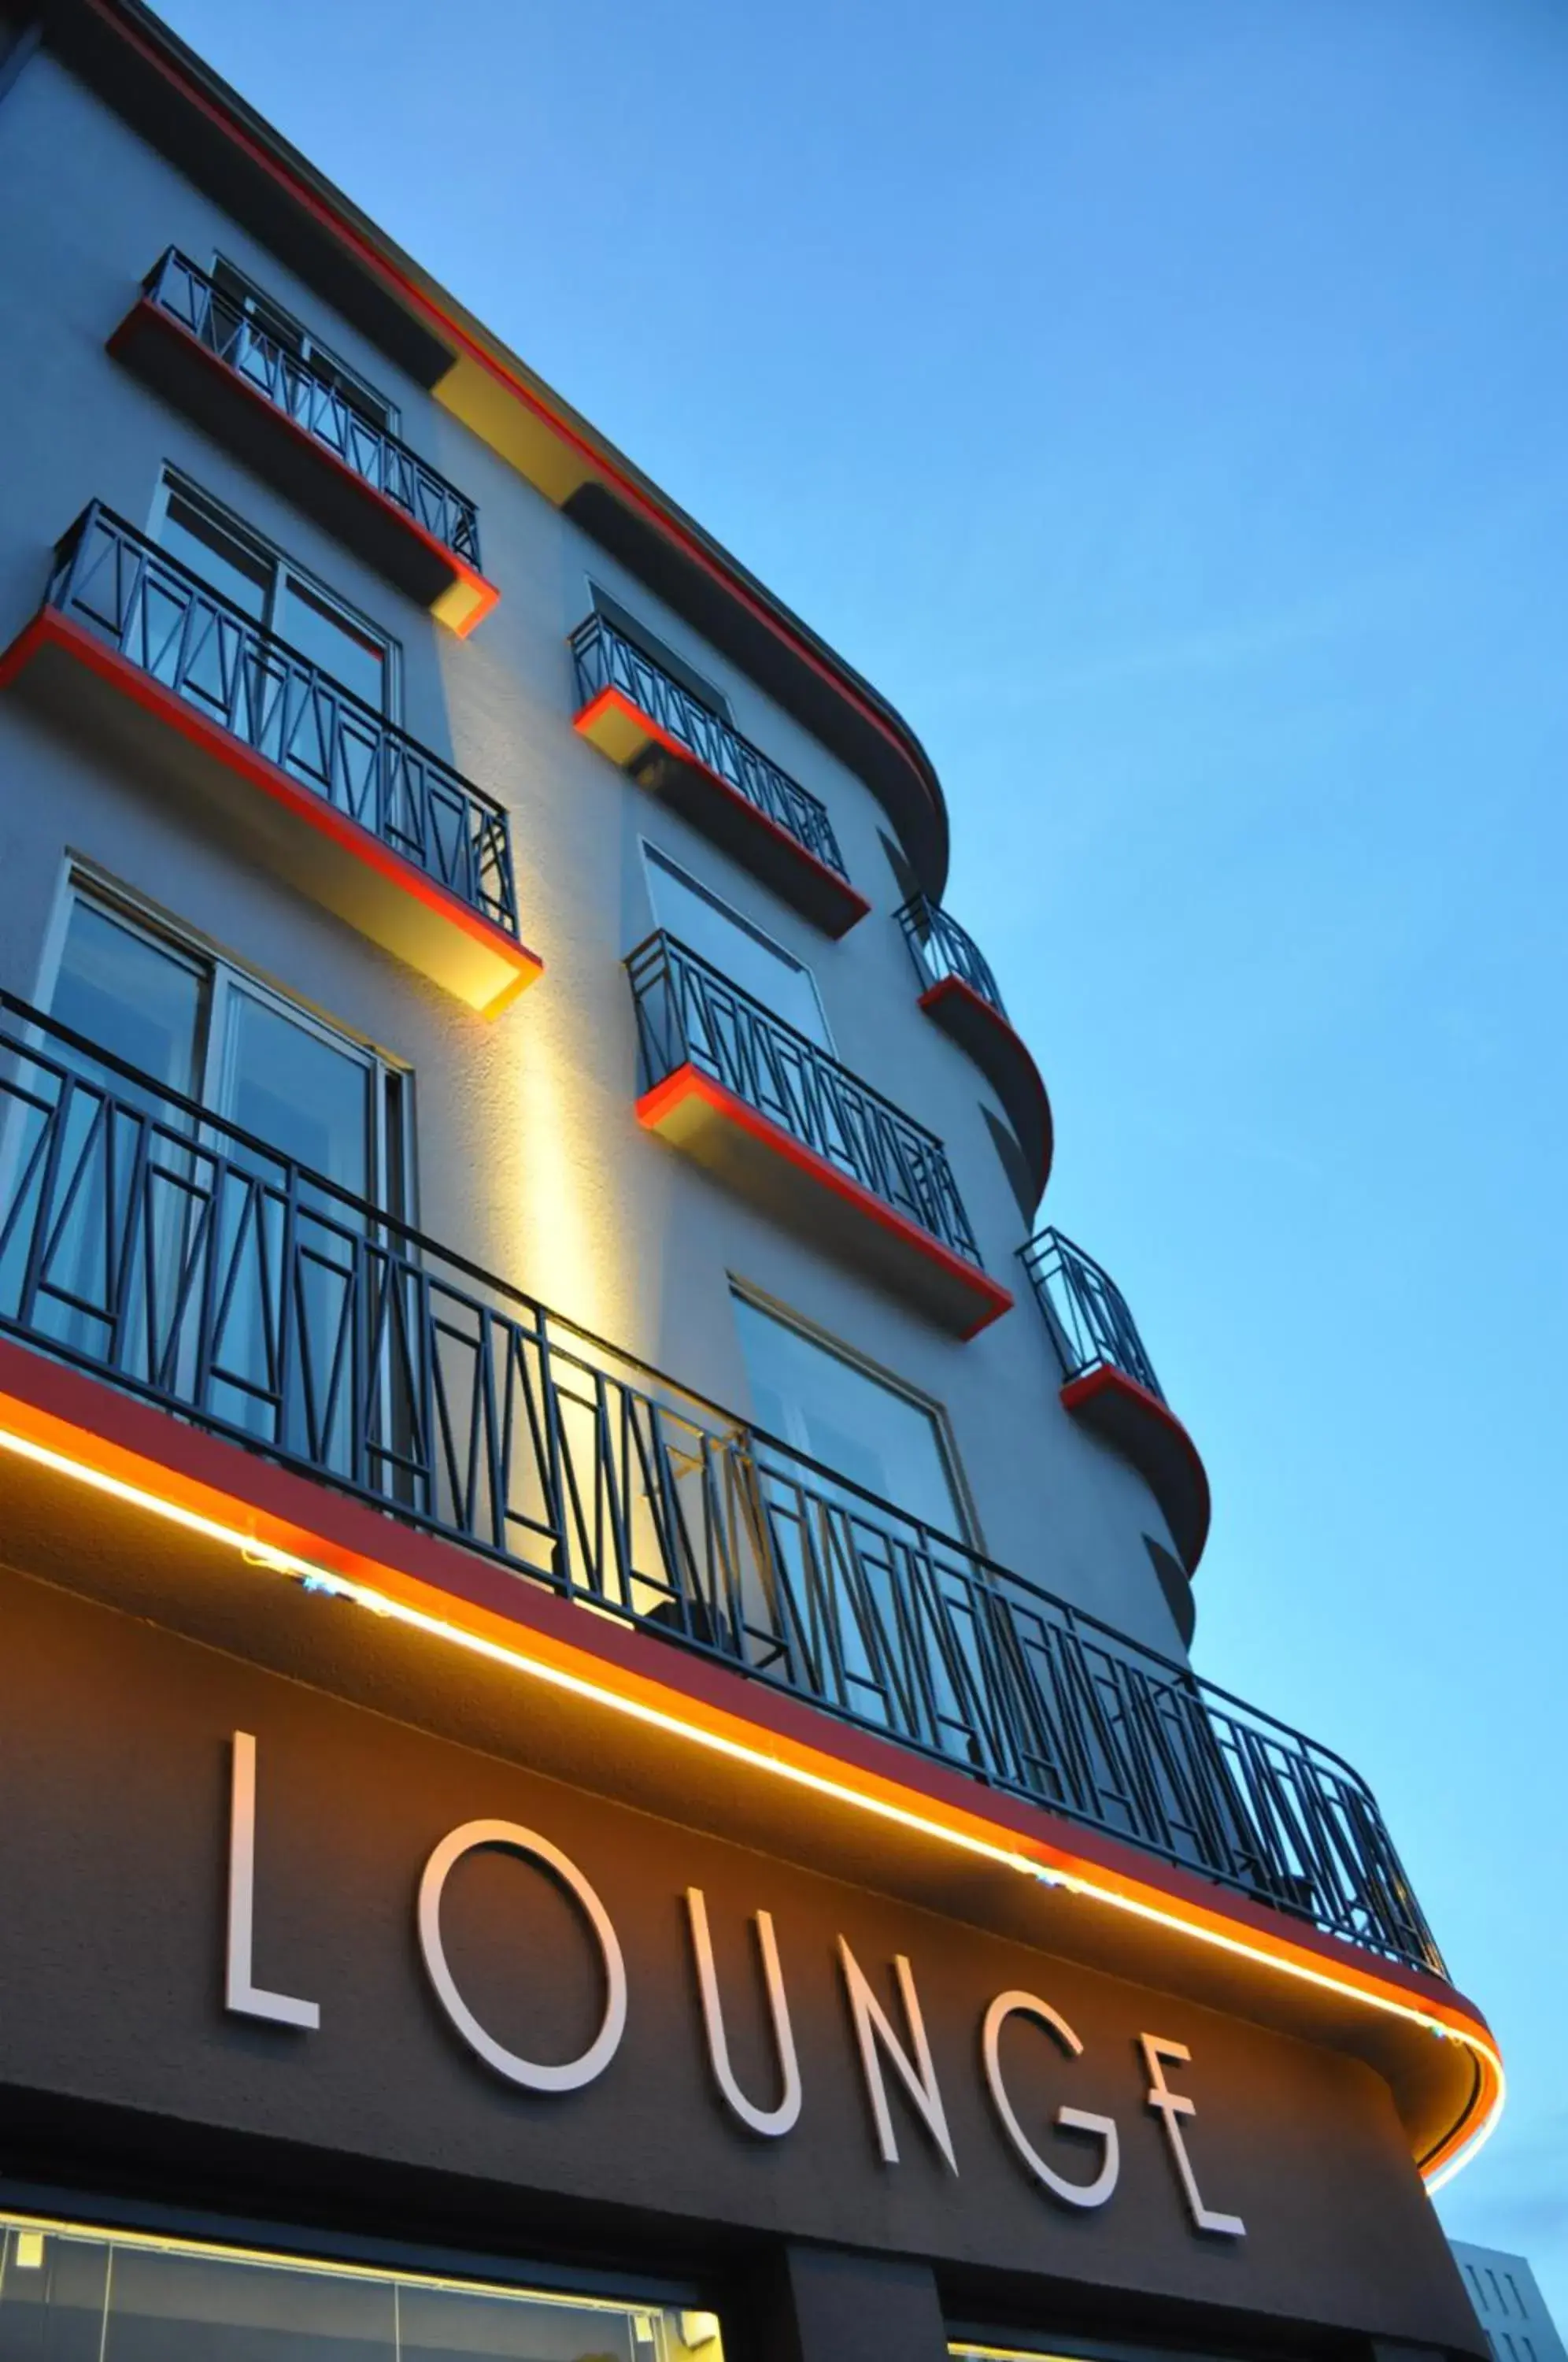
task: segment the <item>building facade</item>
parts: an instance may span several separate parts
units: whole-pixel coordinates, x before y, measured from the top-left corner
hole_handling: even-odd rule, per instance
[[[1513,2254],[1455,2240],[1451,2245],[1495,2362],[1565,2362],[1565,2347],[1527,2258]]]
[[[1452,1986],[1369,1789],[1336,1755],[1196,1677],[1187,1657],[1209,1485],[1111,1277],[1039,1215],[1053,1149],[1048,1094],[977,944],[944,906],[948,811],[928,757],[889,704],[131,0],[59,0],[0,18],[0,266],[8,495],[0,522],[0,2358],[376,2352],[751,2362],[974,2353],[1486,2353],[1423,2188],[1485,2137],[1502,2079],[1484,2018]]]

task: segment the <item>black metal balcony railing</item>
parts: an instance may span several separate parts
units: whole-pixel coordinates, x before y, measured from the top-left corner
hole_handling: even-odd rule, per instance
[[[6,996],[0,996],[0,1329],[210,1429],[795,1697],[1394,1959],[1438,1970],[1441,1961],[1368,1788],[1339,1758],[874,1496],[719,1410]]]
[[[1134,1381],[1163,1404],[1166,1400],[1125,1300],[1108,1273],[1055,1228],[1042,1229],[1021,1253],[1058,1347],[1068,1380],[1097,1367],[1110,1366]]]
[[[46,603],[102,639],[150,678],[373,833],[397,854],[513,936],[519,933],[509,822],[505,810],[350,691],[271,634],[101,503],[94,502],[58,546]]]
[[[580,696],[584,707],[608,690],[618,690],[639,712],[819,862],[847,882],[847,874],[826,807],[623,635],[597,612],[587,617],[570,635]]]
[[[625,961],[636,1007],[639,1043],[648,1088],[689,1063],[978,1270],[984,1266],[942,1142],[820,1048],[667,933],[648,937]]]
[[[170,247],[143,281],[145,298],[185,329],[271,404],[473,570],[481,571],[477,513],[474,503],[397,437],[365,416],[338,389],[313,370],[309,362],[267,333],[243,306],[223,293],[207,275],[175,248]]]
[[[918,892],[900,909],[899,918],[922,982],[927,988],[953,977],[966,984],[1005,1021],[1007,1013],[993,972],[969,934],[941,907]]]

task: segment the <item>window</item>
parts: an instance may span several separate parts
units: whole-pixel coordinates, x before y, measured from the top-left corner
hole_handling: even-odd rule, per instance
[[[402,1137],[405,1077],[373,1052],[342,1035],[212,953],[186,944],[84,881],[72,882],[50,1006],[57,1020],[167,1087],[196,1101],[350,1193],[399,1214],[404,1161]]]
[[[393,646],[386,636],[186,480],[166,470],[155,503],[150,534],[159,546],[245,613],[375,711],[392,716],[395,693]]]
[[[867,1723],[898,1726],[906,1712],[889,1672],[908,1643],[908,1554],[898,1544],[916,1540],[900,1518],[915,1519],[939,1535],[968,1536],[969,1530],[939,1410],[736,1290],[736,1318],[756,1419],[773,1435],[832,1472],[820,1477],[759,1442],[756,1461],[770,1528],[809,1603],[808,1611],[845,1703]],[[920,1554],[944,1606],[955,1608],[946,1645],[923,1650],[933,1740],[959,1761],[973,1762],[971,1700],[988,1679],[966,1605],[969,1573],[966,1552],[935,1543]],[[879,1510],[834,1477],[859,1485],[902,1517]],[[808,1529],[816,1537],[809,1552],[799,1546]]]
[[[652,905],[657,924],[737,987],[831,1054],[833,1043],[811,970],[701,885],[658,850],[645,844],[644,849]]]
[[[253,2362],[259,2354],[285,2362],[450,2362],[461,2356],[489,2362],[561,2362],[591,2355],[605,2362],[657,2362],[687,2353],[685,2328],[701,2326],[704,2362],[723,2362],[715,2322],[653,2301],[444,2279],[283,2253],[219,2247],[123,2229],[101,2230],[14,2216],[0,2220],[0,2355],[105,2358],[105,2362]]]
[[[404,1212],[408,1078],[367,1046],[338,1032],[260,982],[85,879],[72,880],[49,1001],[55,1020],[149,1078],[140,1085],[84,1050],[61,1054],[84,1086],[73,1101],[65,1152],[77,1161],[50,1248],[50,1332],[64,1349],[179,1400],[199,1391],[209,1413],[239,1433],[345,1474],[396,1440],[366,1429],[356,1373],[375,1352],[369,1245],[385,1234],[379,1215]],[[170,1099],[171,1091],[252,1137],[248,1141]]]
[[[359,374],[319,341],[284,308],[261,292],[247,276],[222,256],[216,257],[212,272],[213,283],[223,302],[254,327],[256,333],[293,356],[319,381],[327,385],[364,419],[376,427],[396,434],[399,421],[397,407]],[[235,356],[236,367],[245,368],[243,349]]]
[[[734,1297],[736,1318],[756,1419],[781,1440],[938,1530],[964,1538],[969,1529],[940,1411],[737,1291]]]
[[[646,627],[633,613],[590,579],[589,587],[593,607],[605,622],[657,668],[667,673],[698,702],[727,722],[734,722],[729,701],[724,692]]]

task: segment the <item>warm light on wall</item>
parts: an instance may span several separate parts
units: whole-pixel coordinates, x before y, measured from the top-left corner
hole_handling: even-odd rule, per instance
[[[1128,1892],[1094,1865],[1067,1871],[790,1760],[534,1655],[263,1540],[17,1432],[0,1429],[0,1449],[238,1552],[246,1563],[297,1580],[307,1590],[349,1600],[371,1613],[734,1761],[1050,1886],[1244,1959],[1250,1963],[1405,2020],[1441,2039],[1458,2042],[1469,2050],[1479,2070],[1478,2123],[1466,2138],[1454,2138],[1420,2168],[1430,2189],[1441,2188],[1477,2154],[1500,2118],[1506,2097],[1504,2071],[1497,2049],[1476,2031],[1371,1983],[1366,1975],[1340,1974],[1275,1948],[1263,1936],[1231,1932]]]
[[[636,1253],[635,1219],[623,1200],[624,1167],[614,1153],[619,1108],[608,1109],[596,1087],[614,1043],[613,1020],[624,1030],[629,1063],[617,1080],[623,1100],[630,1083],[631,1009],[616,957],[602,944],[584,945],[576,920],[549,947],[557,989],[531,998],[525,1019],[475,1050],[483,1064],[479,1087],[465,1094],[470,1186],[482,1202],[491,1235],[475,1258],[551,1303],[571,1303],[582,1329],[603,1337],[645,1339],[657,1334],[662,1271],[658,1256]],[[461,770],[501,789],[513,822],[519,895],[533,928],[549,930],[548,897],[541,907],[541,880],[581,878],[585,863],[612,868],[572,901],[619,909],[622,847],[618,830],[590,826],[545,757],[559,722],[513,675],[501,648],[442,641],[437,651],[453,759]],[[615,1002],[609,1018],[594,976],[610,977]]]

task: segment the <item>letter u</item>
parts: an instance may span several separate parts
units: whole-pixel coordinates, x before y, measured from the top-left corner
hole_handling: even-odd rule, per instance
[[[741,2090],[731,2063],[704,1896],[701,1889],[690,1888],[686,1897],[709,2058],[716,2083],[726,2104],[749,2129],[763,2136],[778,2137],[792,2130],[802,2107],[801,2077],[771,1915],[764,1910],[756,1913],[755,1924],[782,2086],[779,2104],[768,2111],[756,2106]]]

